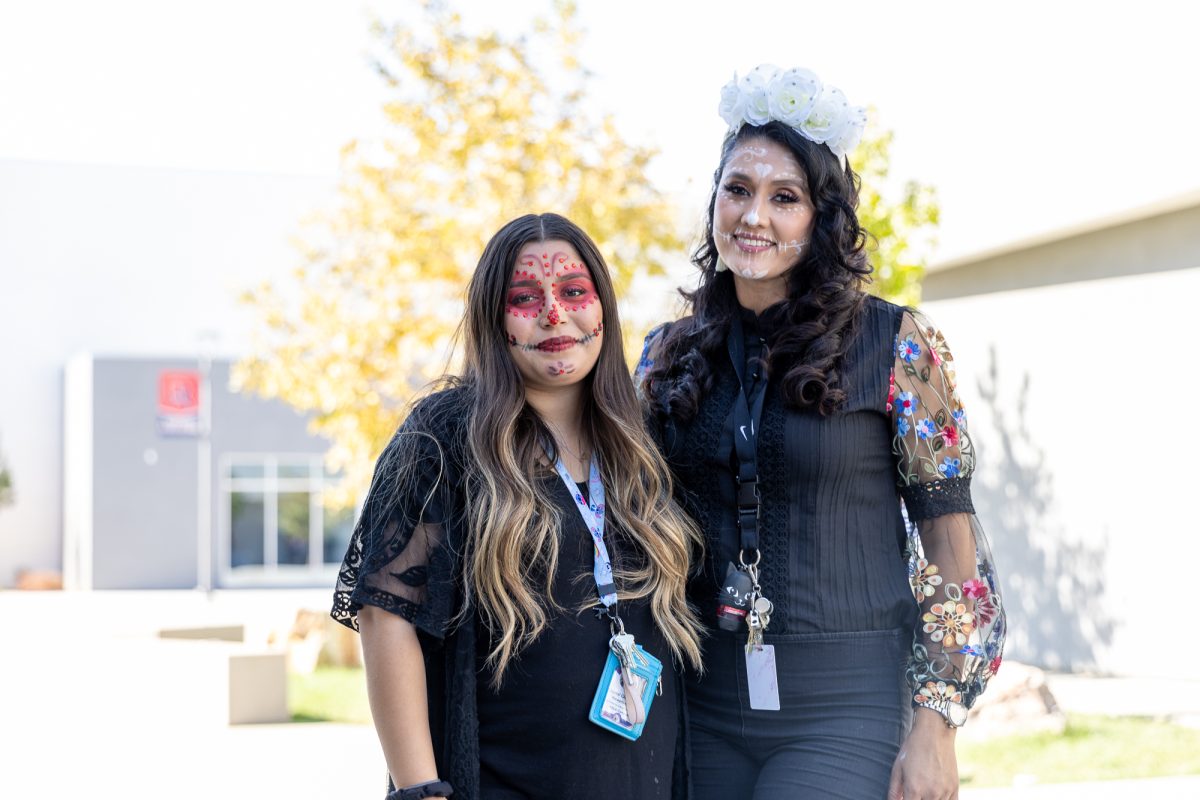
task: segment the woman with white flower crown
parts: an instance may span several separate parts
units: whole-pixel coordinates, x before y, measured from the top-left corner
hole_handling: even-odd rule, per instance
[[[731,127],[723,143],[703,239],[692,259],[702,273],[687,316],[650,333],[637,376],[681,499],[707,535],[707,556],[689,592],[711,631],[705,650],[705,672],[687,680],[692,779],[696,798],[821,798],[941,800],[958,796],[954,732],[1001,662],[1005,618],[988,546],[973,511],[969,486],[976,459],[955,385],[954,363],[942,334],[923,315],[864,293],[871,271],[856,210],[859,180],[846,159],[861,138],[866,113],[808,70],[763,66],[723,87],[719,112]]]

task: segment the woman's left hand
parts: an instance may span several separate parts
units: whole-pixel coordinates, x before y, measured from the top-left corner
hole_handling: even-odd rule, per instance
[[[955,729],[948,727],[940,715],[928,709],[919,708],[914,711],[913,725],[900,749],[893,766],[887,800],[957,800],[959,784],[955,746]]]

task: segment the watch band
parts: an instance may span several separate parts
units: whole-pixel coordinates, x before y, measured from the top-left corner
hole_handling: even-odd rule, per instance
[[[968,710],[966,706],[961,703],[948,701],[943,703],[927,703],[915,702],[914,707],[929,709],[940,715],[948,727],[956,729],[962,727],[966,721]]]
[[[450,783],[439,779],[416,785],[396,789],[388,794],[384,800],[421,800],[432,797],[450,797],[454,792],[453,788]]]

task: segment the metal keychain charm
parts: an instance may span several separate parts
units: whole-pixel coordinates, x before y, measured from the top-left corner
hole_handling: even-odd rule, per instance
[[[748,610],[746,616],[748,631],[746,648],[747,652],[763,647],[763,635],[768,625],[773,608],[773,604],[762,593],[759,581],[758,565],[761,559],[761,553],[756,552],[754,562],[746,563],[744,551],[739,556],[740,566],[752,583],[748,597]]]

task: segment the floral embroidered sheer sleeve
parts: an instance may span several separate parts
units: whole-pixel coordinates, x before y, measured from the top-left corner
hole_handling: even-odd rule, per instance
[[[911,586],[920,609],[908,674],[914,688],[913,704],[940,712],[950,724],[959,725],[1000,664],[1005,630],[1004,611],[988,544],[971,502],[970,482],[975,466],[975,453],[967,428],[966,413],[956,391],[954,362],[941,332],[923,316],[910,311],[903,316],[898,335],[888,403],[894,426],[893,451],[898,469],[898,484],[909,521],[908,566]]]

